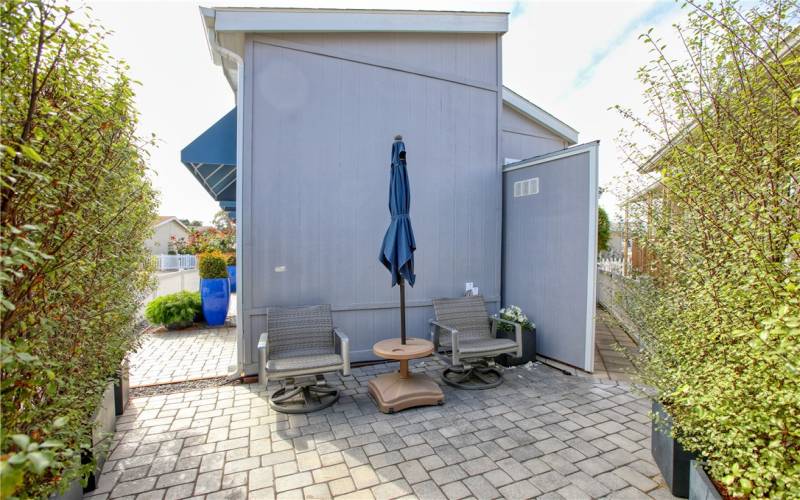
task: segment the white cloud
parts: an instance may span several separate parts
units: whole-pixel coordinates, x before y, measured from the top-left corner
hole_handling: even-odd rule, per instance
[[[681,12],[654,2],[592,2],[432,1],[300,0],[274,0],[270,6],[513,11],[509,31],[503,38],[504,83],[579,130],[583,141],[601,139],[600,180],[604,185],[621,172],[615,137],[625,123],[608,107],[619,103],[640,109],[639,98],[641,90],[635,79],[636,69],[650,58],[637,36],[653,24],[663,33]],[[107,41],[113,55],[125,59],[131,66],[130,75],[142,83],[137,92],[137,105],[142,114],[139,129],[144,134],[155,133],[161,141],[159,148],[152,153],[151,166],[157,174],[154,181],[162,193],[161,213],[208,221],[219,208],[179,161],[180,150],[215,121],[234,106],[234,97],[219,68],[213,65],[206,45],[196,2],[96,2],[91,4],[100,23],[115,32]],[[227,0],[207,2],[203,5],[263,5],[263,2]],[[614,212],[616,201],[610,195],[604,195],[600,203]]]

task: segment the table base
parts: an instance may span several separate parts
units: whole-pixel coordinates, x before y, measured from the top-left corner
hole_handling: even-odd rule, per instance
[[[369,393],[375,401],[380,411],[384,413],[392,413],[413,407],[444,404],[444,395],[436,382],[426,375],[411,373],[405,378],[398,372],[379,375],[370,380],[368,384]]]

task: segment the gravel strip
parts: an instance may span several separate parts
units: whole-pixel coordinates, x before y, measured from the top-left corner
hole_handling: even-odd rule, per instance
[[[176,383],[146,386],[134,387],[130,389],[130,398],[149,397],[157,395],[163,395],[186,392],[227,385],[237,385],[240,383],[238,378],[232,380],[228,376],[217,377]]]

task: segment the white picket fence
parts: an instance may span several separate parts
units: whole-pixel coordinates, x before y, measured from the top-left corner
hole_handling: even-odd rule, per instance
[[[197,260],[195,255],[185,254],[177,254],[175,255],[163,254],[153,256],[157,271],[193,269],[197,267]]]
[[[195,292],[199,291],[199,285],[200,281],[198,269],[186,269],[170,272],[159,272],[154,274],[157,281],[156,286],[144,299],[142,305],[142,311],[147,304],[154,299],[161,296],[182,291],[186,291]]]
[[[604,271],[610,273],[621,275],[623,274],[623,261],[620,257],[620,259],[602,259],[598,261],[597,266],[600,271]]]

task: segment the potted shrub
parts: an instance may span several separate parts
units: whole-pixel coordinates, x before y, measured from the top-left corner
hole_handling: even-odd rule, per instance
[[[219,326],[224,324],[226,319],[229,305],[230,286],[226,264],[226,260],[223,254],[219,252],[207,252],[199,255],[199,267],[202,310],[208,326]]]
[[[503,319],[522,325],[522,342],[523,350],[522,357],[517,357],[509,355],[503,355],[498,357],[501,364],[508,366],[514,366],[524,364],[535,361],[536,351],[536,335],[535,326],[522,311],[520,307],[513,305],[509,305],[499,311],[498,316]],[[503,322],[497,322],[497,336],[510,339],[515,341],[515,329],[513,326]]]
[[[232,253],[227,256],[227,266],[228,274],[230,282],[230,292],[235,294],[236,290],[236,257],[235,253]]]
[[[145,310],[145,317],[150,323],[163,325],[169,330],[176,330],[185,328],[192,325],[195,318],[201,307],[200,293],[196,292],[183,291],[158,297],[149,303]]]

